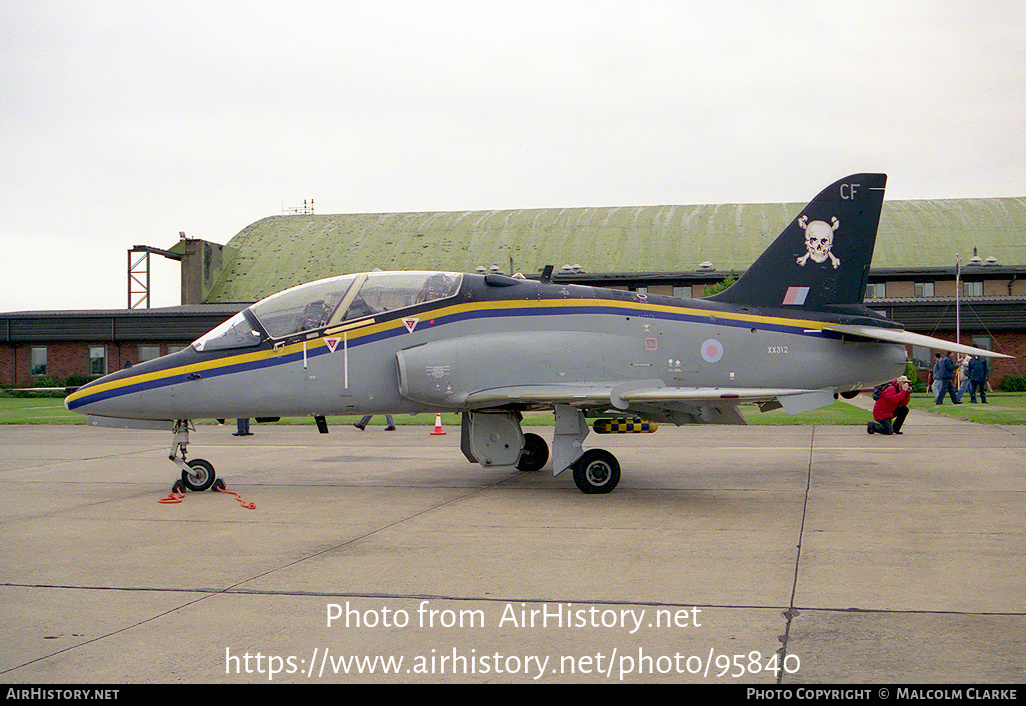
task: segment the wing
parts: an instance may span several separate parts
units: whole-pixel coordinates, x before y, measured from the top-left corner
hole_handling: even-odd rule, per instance
[[[543,385],[495,388],[467,394],[461,401],[464,406],[478,409],[516,405],[547,407],[558,404],[570,405],[581,409],[617,414],[632,413],[649,419],[677,424],[702,423],[745,424],[737,409],[738,405],[748,402],[757,403],[763,412],[783,407],[789,414],[797,414],[830,405],[835,401],[833,389],[680,387],[668,387],[656,380],[613,385],[601,384]]]
[[[871,326],[837,324],[825,326],[824,330],[829,331],[896,343],[922,346],[944,351],[998,358],[1013,358],[1013,356],[997,353],[991,351],[910,332],[903,329],[895,329]]]

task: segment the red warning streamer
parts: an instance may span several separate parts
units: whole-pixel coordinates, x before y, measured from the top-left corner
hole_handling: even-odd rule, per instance
[[[244,502],[239,494],[233,491],[228,491],[224,486],[222,482],[218,481],[214,486],[213,489],[219,492],[234,495],[237,499],[242,507],[246,509],[256,509],[255,503],[248,503]],[[176,485],[176,489],[172,490],[167,497],[158,499],[158,502],[168,504],[181,503],[185,496],[184,491],[179,492]]]

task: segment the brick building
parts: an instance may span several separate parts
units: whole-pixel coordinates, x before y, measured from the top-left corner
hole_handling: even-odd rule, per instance
[[[25,312],[0,314],[0,386],[29,387],[43,380],[62,385],[72,376],[94,378],[135,363],[179,350],[242,309],[245,305],[220,304],[137,310]]]

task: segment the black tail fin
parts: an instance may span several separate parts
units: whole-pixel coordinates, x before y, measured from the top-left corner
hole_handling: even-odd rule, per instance
[[[886,174],[857,174],[838,181],[821,192],[777,238],[736,283],[724,291],[708,298],[712,301],[750,306],[795,308],[820,312],[838,306],[862,305],[874,248],[886,181]]]

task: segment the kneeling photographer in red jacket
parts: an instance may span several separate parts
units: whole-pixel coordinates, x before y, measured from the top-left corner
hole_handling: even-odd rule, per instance
[[[886,435],[895,434],[903,434],[900,430],[908,413],[908,405],[911,395],[911,384],[907,376],[901,376],[896,380],[886,385],[876,398],[873,414],[874,420],[867,424],[867,433],[871,434],[878,433]]]

